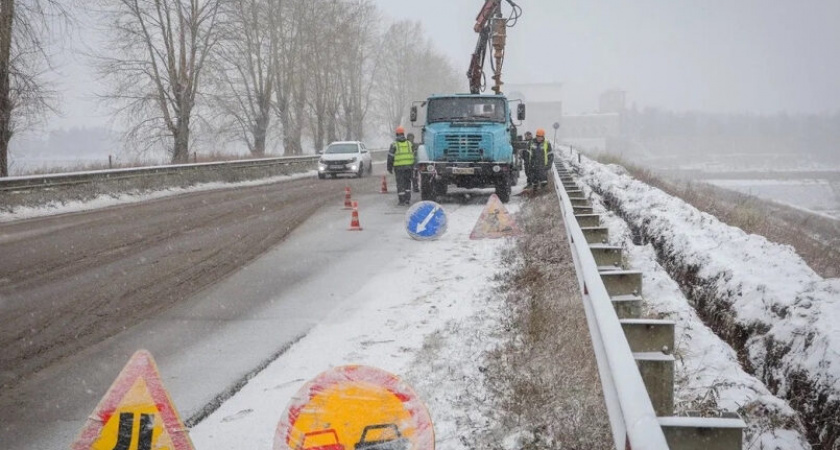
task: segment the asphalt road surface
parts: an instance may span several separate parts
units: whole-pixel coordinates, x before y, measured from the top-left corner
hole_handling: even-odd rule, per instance
[[[382,175],[362,179],[334,180],[305,179],[261,186],[200,192],[91,211],[0,224],[0,442],[2,449],[66,448],[134,350],[149,347],[161,367],[168,368],[166,380],[185,419],[197,419],[240,380],[306,333],[327,309],[326,303],[333,287],[309,278],[321,268],[332,267],[338,277],[362,276],[373,267],[360,267],[357,260],[339,258],[375,244],[376,236],[357,234],[356,243],[339,238],[349,224],[349,213],[341,210],[344,186],[349,184],[357,197],[366,195],[368,205],[375,202],[398,224],[401,211],[387,212],[396,195],[378,195]],[[338,228],[335,240],[325,239],[324,224]],[[284,297],[279,292],[293,293],[304,288],[307,295]],[[295,235],[294,244],[285,241]]]

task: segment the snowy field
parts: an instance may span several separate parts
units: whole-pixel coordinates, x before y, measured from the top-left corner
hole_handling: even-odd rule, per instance
[[[657,261],[655,250],[651,245],[634,245],[632,232],[623,220],[607,210],[596,200],[595,212],[602,215],[602,223],[609,228],[610,244],[622,247],[630,268],[643,272],[643,293],[645,300],[645,315],[675,321],[675,412],[679,414],[695,411],[729,411],[739,413],[748,425],[744,438],[744,449],[772,449],[801,450],[810,449],[796,413],[787,402],[774,396],[760,380],[744,371],[738,361],[736,352],[704,324],[677,284]],[[598,194],[593,194],[594,199],[599,200]]]
[[[756,377],[768,384],[774,394],[789,401],[799,412],[812,440],[836,443],[838,429],[835,412],[840,412],[840,332],[836,325],[840,319],[840,280],[823,280],[790,247],[773,243],[760,236],[746,234],[740,229],[731,227],[675,198],[630,177],[619,166],[605,166],[584,158],[580,166],[582,181],[609,200],[625,220],[656,246],[657,260],[668,265],[668,272],[682,282],[682,291],[690,293],[693,306],[708,320],[712,317],[718,334],[743,346],[741,360]],[[704,366],[721,363],[732,356],[732,351],[711,352],[699,350],[703,354],[720,355],[715,362],[703,362]],[[762,389],[756,390],[743,383],[743,390],[754,390],[752,394],[738,393],[746,398],[763,398]],[[631,255],[647,255],[652,258],[653,252],[633,251]],[[725,403],[747,406],[731,400]],[[670,315],[680,313],[675,308]]]
[[[833,218],[840,219],[840,183],[832,183],[827,180],[732,180],[710,179],[703,182],[742,193],[773,201],[818,214]]]

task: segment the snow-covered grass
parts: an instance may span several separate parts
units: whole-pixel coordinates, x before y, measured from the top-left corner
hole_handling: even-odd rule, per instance
[[[486,444],[477,448],[497,448],[500,441],[508,449],[599,449],[611,447],[612,439],[597,368],[570,251],[565,236],[557,198],[552,192],[542,197],[531,200],[522,209],[522,220],[526,234],[507,255],[511,270],[505,274],[503,288],[505,298],[504,329],[510,330],[507,339],[490,354],[486,377],[496,411],[497,428],[488,430]]]
[[[776,180],[768,179],[750,180],[710,179],[704,181],[709,184],[765,199],[835,219],[840,219],[840,186],[836,187],[828,180],[821,179],[805,180]]]
[[[840,438],[840,339],[840,280],[824,280],[810,268],[792,247],[773,243],[761,236],[748,234],[738,228],[732,227],[670,195],[632,178],[621,166],[605,166],[584,158],[578,166],[582,181],[604,196],[605,201],[639,234],[655,248],[659,260],[681,287],[701,317],[738,352],[739,360],[746,370],[765,382],[771,391],[787,401],[800,412],[811,442],[830,449]]]
[[[774,242],[793,246],[801,257],[820,275],[826,278],[840,277],[840,221],[825,214],[816,214],[802,207],[803,202],[808,202],[807,195],[795,205],[787,205],[782,202],[765,200],[757,197],[701,182],[688,182],[662,177],[648,169],[631,164],[614,155],[601,155],[596,159],[605,164],[618,164],[625,168],[631,176],[647,184],[679,198],[703,212],[711,214],[726,224],[739,228],[748,233],[761,235]]]

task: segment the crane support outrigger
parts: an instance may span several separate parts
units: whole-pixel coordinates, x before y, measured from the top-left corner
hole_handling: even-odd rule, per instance
[[[425,200],[433,200],[446,193],[449,184],[464,188],[478,188],[495,187],[495,192],[504,203],[509,200],[512,186],[517,182],[522,163],[513,148],[517,138],[510,102],[502,93],[502,72],[508,28],[515,25],[522,13],[521,8],[511,0],[504,0],[513,8],[507,19],[502,12],[502,0],[486,0],[477,17],[474,29],[479,35],[468,73],[470,94],[435,95],[411,107],[410,117],[413,125],[418,119],[418,106],[426,108],[425,123],[422,127],[422,140],[417,157],[417,168],[421,178],[421,197]],[[491,65],[494,94],[482,95],[485,83],[484,66],[486,55],[492,51]],[[516,118],[519,122],[525,119],[525,105],[519,101]]]

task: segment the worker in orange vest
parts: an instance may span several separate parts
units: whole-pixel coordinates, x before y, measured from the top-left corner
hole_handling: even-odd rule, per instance
[[[536,130],[536,136],[531,145],[530,152],[530,165],[532,172],[532,182],[535,189],[541,189],[547,187],[548,181],[548,172],[552,165],[554,160],[553,150],[551,145],[545,138],[545,130],[541,128]]]

